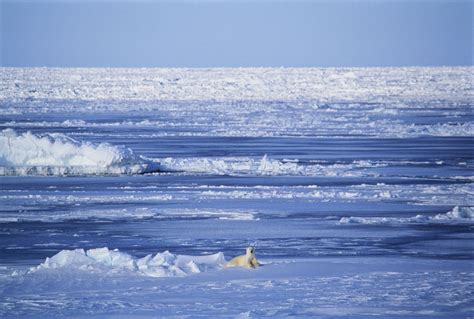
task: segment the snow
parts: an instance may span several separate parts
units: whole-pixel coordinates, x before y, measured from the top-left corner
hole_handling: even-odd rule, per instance
[[[471,310],[471,293],[474,283],[469,271],[469,262],[454,263],[450,261],[427,262],[422,260],[401,261],[393,258],[374,258],[370,259],[350,258],[339,259],[331,258],[292,261],[272,260],[255,270],[240,268],[209,269],[204,272],[175,277],[152,277],[134,273],[124,259],[111,260],[105,249],[98,249],[99,255],[107,257],[100,262],[105,266],[98,272],[60,268],[44,269],[10,277],[7,282],[3,281],[1,288],[9,293],[9,299],[1,301],[0,314],[4,317],[24,316],[41,317],[46,313],[55,317],[159,317],[179,315],[193,317],[315,317],[362,317],[380,315],[416,318],[421,317],[462,317]],[[78,256],[74,263],[87,264],[90,257]],[[69,255],[60,257],[70,264],[72,260]],[[107,271],[118,269],[112,263],[123,265],[120,271]],[[458,268],[458,272],[452,270],[454,266]],[[176,260],[171,257],[171,264]]]

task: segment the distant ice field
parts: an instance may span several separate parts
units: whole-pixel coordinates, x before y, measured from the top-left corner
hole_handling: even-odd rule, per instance
[[[472,67],[447,68],[291,69],[283,68],[227,69],[98,69],[0,68],[0,317],[31,316],[168,316],[280,317],[363,317],[380,314],[392,317],[421,318],[463,318],[472,315],[474,287],[473,259],[474,201],[474,133]],[[225,260],[242,253],[248,245],[255,245],[257,256],[265,265],[258,270],[224,269]]]

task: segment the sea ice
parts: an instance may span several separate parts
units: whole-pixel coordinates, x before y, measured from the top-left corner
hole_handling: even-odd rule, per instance
[[[86,142],[79,142],[61,133],[54,133],[38,136],[28,132],[19,135],[13,129],[5,129],[0,134],[0,175],[97,175],[120,174],[137,174],[157,170],[157,164],[136,155],[128,148],[111,145],[107,143],[94,144]]]

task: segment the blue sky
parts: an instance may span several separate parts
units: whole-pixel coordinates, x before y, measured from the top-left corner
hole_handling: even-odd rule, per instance
[[[132,1],[47,1],[1,0],[1,53],[0,62],[2,66],[147,67],[196,67],[295,66],[299,67],[358,66],[407,66],[470,65],[472,61],[472,3],[468,1],[327,1],[317,0],[309,1]]]

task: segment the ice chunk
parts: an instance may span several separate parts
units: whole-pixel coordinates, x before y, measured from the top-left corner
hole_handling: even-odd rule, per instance
[[[136,174],[154,171],[158,169],[158,164],[134,154],[130,149],[105,143],[94,144],[87,142],[80,142],[59,133],[39,135],[35,135],[30,132],[18,134],[13,129],[5,129],[0,134],[0,175],[95,175],[118,174]]]
[[[223,253],[217,253],[212,255],[198,256],[175,255],[167,251],[158,253],[154,256],[148,255],[142,258],[136,258],[128,254],[121,252],[118,249],[112,250],[106,247],[87,250],[80,249],[70,250],[63,250],[52,257],[47,259],[40,265],[29,270],[30,274],[47,270],[70,271],[76,271],[107,274],[116,273],[125,273],[155,277],[167,277],[184,276],[189,274],[198,273],[205,271],[216,270],[222,268],[226,261]]]
[[[474,220],[474,211],[473,207],[463,207],[455,206],[452,210],[444,214],[439,214],[434,217],[435,220]]]

